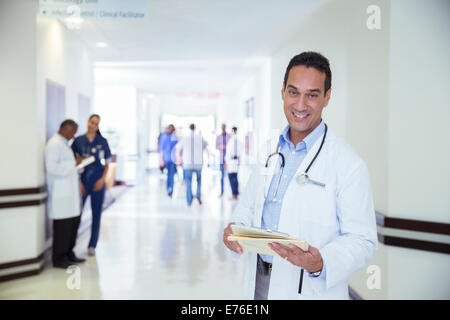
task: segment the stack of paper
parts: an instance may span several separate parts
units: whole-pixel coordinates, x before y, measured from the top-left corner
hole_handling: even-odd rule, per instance
[[[233,224],[231,227],[233,234],[227,238],[231,241],[238,241],[238,242],[244,251],[254,252],[262,254],[278,256],[279,255],[268,246],[269,243],[276,242],[283,246],[287,247],[289,243],[296,245],[304,251],[308,251],[308,243],[303,240],[292,238],[287,234],[273,231]]]
[[[95,162],[95,157],[93,156],[91,156],[87,158],[81,161],[81,162],[76,168],[79,170],[85,167],[94,162]]]

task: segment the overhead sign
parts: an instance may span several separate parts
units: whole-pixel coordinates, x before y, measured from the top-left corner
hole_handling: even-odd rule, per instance
[[[66,19],[83,19],[87,20],[91,19],[96,20],[100,19],[127,20],[142,20],[148,18],[148,0],[65,0],[40,0],[39,12],[41,17],[47,18]]]

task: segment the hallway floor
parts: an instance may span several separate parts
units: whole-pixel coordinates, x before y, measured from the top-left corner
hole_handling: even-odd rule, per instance
[[[78,240],[76,251],[78,256],[87,258],[74,273],[69,273],[65,270],[52,268],[49,261],[40,275],[0,283],[0,299],[190,299],[242,299],[242,281],[245,256],[235,261],[222,242],[222,232],[236,202],[229,200],[230,195],[228,179],[225,185],[226,192],[223,198],[218,198],[219,178],[210,169],[205,169],[202,180],[202,206],[195,200],[191,207],[186,206],[185,187],[177,179],[173,199],[167,196],[165,190],[165,176],[158,174],[149,175],[144,183],[129,189],[103,213],[100,235],[96,257],[86,257],[90,231],[84,233]],[[79,274],[79,290],[76,286],[75,273]]]

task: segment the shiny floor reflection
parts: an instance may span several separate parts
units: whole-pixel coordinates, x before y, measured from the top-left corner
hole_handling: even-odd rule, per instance
[[[187,206],[185,196],[185,187],[180,181],[176,181],[176,188],[172,199],[167,196],[165,190],[165,177],[159,174],[149,175],[141,185],[131,188],[103,213],[101,230],[96,257],[87,257],[87,261],[79,266],[79,290],[75,279],[75,273],[68,274],[66,270],[47,267],[39,275],[0,283],[0,299],[243,299],[242,290],[243,268],[246,257],[234,261],[222,242],[222,232],[236,202],[229,200],[229,183],[226,184],[227,191],[223,198],[218,198],[219,189],[217,172],[208,169],[204,171],[202,183],[202,194],[203,206],[194,200],[192,207]],[[80,256],[86,256],[86,249],[90,232],[88,231],[77,241],[76,253]]]

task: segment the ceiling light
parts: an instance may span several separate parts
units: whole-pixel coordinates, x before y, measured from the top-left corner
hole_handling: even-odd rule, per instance
[[[98,42],[96,45],[96,47],[103,48],[108,46],[108,44],[104,42]]]

